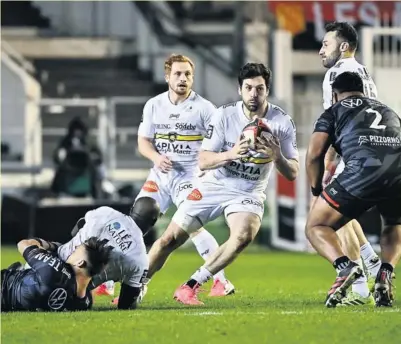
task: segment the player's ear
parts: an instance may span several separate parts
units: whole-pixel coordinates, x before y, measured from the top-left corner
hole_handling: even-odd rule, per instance
[[[238,88],[238,93],[241,97],[242,96],[241,89],[240,85]]]
[[[82,259],[78,261],[76,265],[77,266],[82,269],[86,267],[87,266],[87,262],[84,260]]]
[[[165,74],[165,80],[167,84],[169,81],[169,75],[167,74]]]
[[[340,45],[340,50],[341,52],[345,52],[348,51],[350,47],[348,42],[342,42]]]

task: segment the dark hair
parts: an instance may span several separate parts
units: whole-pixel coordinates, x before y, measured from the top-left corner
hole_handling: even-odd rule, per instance
[[[336,78],[332,84],[332,89],[337,91],[338,93],[351,92],[359,92],[364,93],[363,81],[359,74],[354,72],[345,72],[336,77]]]
[[[272,74],[271,70],[264,65],[265,64],[255,63],[247,63],[247,64],[243,66],[240,70],[238,77],[238,82],[240,87],[242,87],[244,79],[251,79],[260,76],[262,76],[265,81],[265,82],[267,89],[270,89]]]
[[[107,264],[110,258],[110,254],[113,247],[111,246],[106,246],[109,240],[105,239],[101,241],[95,237],[91,237],[84,242],[85,247],[87,255],[86,266],[89,276],[93,276],[101,272],[101,271]]]
[[[350,48],[351,51],[355,51],[357,49],[358,43],[358,34],[355,28],[350,24],[346,22],[338,22],[334,21],[336,22],[328,23],[325,27],[326,32],[336,32],[336,36],[340,38],[341,40],[346,42],[349,44]]]
[[[130,215],[131,217],[144,234],[146,234],[156,222],[158,220],[160,213],[160,209],[158,203],[153,198],[147,197],[142,197],[137,200],[133,206],[130,211]]]

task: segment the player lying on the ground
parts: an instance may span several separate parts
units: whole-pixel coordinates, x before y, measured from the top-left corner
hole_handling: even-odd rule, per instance
[[[324,67],[328,69],[323,82],[323,105],[324,109],[328,109],[332,104],[332,89],[331,85],[335,78],[337,76],[344,72],[358,72],[361,76],[363,81],[365,97],[377,99],[377,89],[375,84],[365,66],[357,62],[355,58],[355,54],[358,44],[358,36],[357,32],[353,26],[346,22],[334,22],[326,25],[326,33],[323,39],[322,46],[319,52]],[[374,290],[374,282],[381,263],[377,255],[368,241],[358,221],[354,219],[336,232],[342,242],[345,252],[350,259],[362,266],[361,256],[366,267],[368,280],[365,275],[361,276],[352,286],[352,290],[342,302],[343,305],[375,304],[370,292]],[[324,184],[328,184],[332,178],[336,178],[343,170],[345,165],[341,158],[337,158],[334,148],[330,148],[326,154]]]
[[[121,289],[118,301],[118,309],[132,309],[136,308],[141,299],[140,295],[142,284],[147,274],[149,263],[143,236],[156,222],[159,212],[156,202],[151,198],[147,197],[143,197],[135,203],[128,216],[109,207],[101,207],[86,213],[84,218],[79,221],[73,231],[74,237],[67,243],[58,248],[58,253],[61,259],[68,260],[71,253],[89,237],[95,237],[101,240],[107,240],[109,246],[113,248],[109,262],[105,268],[99,273],[94,276],[89,286],[89,289],[94,289],[106,281],[111,280],[117,282],[121,282]]]
[[[394,111],[378,101],[365,97],[363,81],[357,73],[345,72],[338,76],[332,84],[334,105],[325,111],[317,121],[310,142],[306,159],[306,167],[309,180],[315,199],[306,224],[306,234],[309,240],[318,253],[332,263],[338,274],[334,284],[327,294],[326,307],[334,307],[344,299],[347,290],[362,273],[362,268],[351,260],[344,254],[336,231],[351,220],[358,217],[375,205],[384,219],[385,225],[381,238],[382,263],[376,278],[374,295],[377,306],[391,306],[393,302],[392,281],[392,273],[401,255],[401,119]],[[344,170],[323,191],[322,182],[324,170],[324,157],[331,144],[343,159],[345,164]]]
[[[198,163],[202,170],[211,170],[206,174],[198,188],[194,189],[184,202],[179,207],[166,231],[154,244],[149,252],[149,277],[153,276],[163,265],[170,254],[187,240],[190,234],[224,213],[230,232],[230,238],[214,252],[188,281],[177,289],[174,295],[176,300],[185,304],[197,305],[202,304],[197,297],[199,287],[210,279],[215,274],[233,262],[236,258],[253,240],[260,228],[264,210],[265,192],[270,174],[274,166],[287,179],[294,180],[298,173],[298,152],[296,146],[296,134],[294,122],[283,110],[267,101],[271,78],[271,71],[262,64],[249,63],[242,67],[238,76],[239,90],[242,100],[219,108],[209,125],[208,134],[203,141]],[[264,138],[259,134],[263,131]]]
[[[92,305],[92,296],[87,288],[93,276],[103,269],[109,260],[111,247],[105,246],[107,242],[102,242],[94,238],[90,238],[75,248],[65,263],[56,255],[57,245],[38,238],[22,240],[18,244],[18,249],[31,268],[22,270],[22,264],[15,263],[7,269],[1,270],[1,311],[8,311],[69,311],[90,309]]]
[[[181,55],[171,55],[165,62],[165,77],[169,90],[150,99],[145,105],[138,135],[138,149],[143,156],[152,161],[154,165],[137,199],[145,196],[154,198],[160,207],[161,214],[165,214],[173,204],[178,208],[196,186],[199,173],[198,158],[203,138],[207,133],[210,122],[216,110],[213,104],[192,90],[195,65],[188,57]],[[201,257],[206,260],[217,250],[219,245],[214,237],[202,227],[190,234],[191,239]],[[223,296],[232,294],[235,290],[233,285],[227,279],[223,270],[215,272],[213,285],[209,296]]]

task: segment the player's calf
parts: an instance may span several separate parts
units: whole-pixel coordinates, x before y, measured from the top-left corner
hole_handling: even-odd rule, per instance
[[[377,307],[385,306],[386,307],[392,307],[394,299],[394,287],[392,282],[393,274],[393,268],[391,264],[386,263],[382,263],[375,281],[375,287],[374,296],[375,302]]]

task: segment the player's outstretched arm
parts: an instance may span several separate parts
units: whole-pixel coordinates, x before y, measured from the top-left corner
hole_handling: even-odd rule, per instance
[[[199,167],[201,171],[219,168],[234,160],[243,158],[248,157],[249,146],[249,142],[246,138],[241,140],[239,140],[231,150],[223,152],[217,152],[206,150],[201,150],[199,156]]]
[[[133,287],[128,285],[124,283],[122,283],[119,298],[118,305],[118,309],[136,309],[138,305],[138,300],[141,290],[139,287]]]
[[[35,245],[46,250],[51,251],[57,251],[57,248],[61,245],[60,243],[47,241],[39,238],[34,238],[32,239],[25,239],[18,242],[17,246],[20,253],[22,255],[27,247],[33,246]]]

